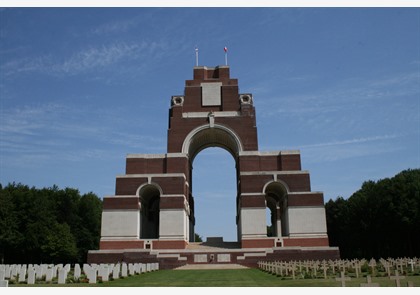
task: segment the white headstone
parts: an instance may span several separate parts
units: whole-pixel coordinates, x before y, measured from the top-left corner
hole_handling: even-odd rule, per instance
[[[147,269],[147,268],[146,264],[140,264],[141,269],[139,273],[146,273]]]
[[[25,282],[26,280],[26,270],[27,272],[26,266],[21,266],[19,273],[19,277],[18,281],[21,282]]]
[[[8,287],[8,280],[0,280],[0,287]]]
[[[83,264],[83,271],[86,275],[87,270],[90,270],[91,268],[92,267],[88,264]]]
[[[5,276],[6,280],[8,278],[10,278],[11,274],[11,272],[12,270],[10,265],[6,265],[5,270]]]
[[[58,284],[65,284],[66,282],[67,276],[67,272],[66,268],[59,268],[58,271]]]
[[[38,279],[38,280],[42,279],[42,267],[39,265],[34,265],[33,267],[35,274],[36,279]]]
[[[42,264],[41,267],[40,276],[39,280],[40,279],[45,275],[46,275],[47,269],[48,269],[48,265],[46,264]],[[38,272],[37,274],[37,279],[38,277]]]
[[[113,279],[119,279],[120,270],[120,266],[121,265],[117,264],[113,267]]]
[[[30,285],[35,284],[35,269],[32,267],[28,267],[28,275],[27,284]]]
[[[54,272],[53,268],[47,268],[46,271],[46,282],[51,282],[53,278],[53,272]]]
[[[121,270],[121,276],[123,277],[127,277],[128,273],[127,274],[128,268],[127,270],[127,265],[126,263],[122,263]]]
[[[81,269],[79,264],[75,264],[74,271],[74,279],[77,280],[80,278],[81,274]]]
[[[6,275],[5,271],[6,270],[0,269],[0,281],[3,281],[5,278],[5,273]]]
[[[141,265],[143,264],[136,263],[135,265],[134,263],[135,273],[140,274],[141,272]]]
[[[101,273],[100,276],[102,277],[102,281],[106,282],[107,281],[109,280],[109,266],[104,264],[105,265],[101,265],[100,272]]]
[[[130,263],[128,266],[130,276],[131,275],[135,275],[135,269],[134,265]]]
[[[17,276],[18,270],[18,266],[16,265],[12,265],[11,269],[11,273],[10,278],[13,279]]]
[[[92,268],[92,269],[88,271],[87,275],[89,282],[89,284],[96,284],[97,276],[97,272],[96,270]]]

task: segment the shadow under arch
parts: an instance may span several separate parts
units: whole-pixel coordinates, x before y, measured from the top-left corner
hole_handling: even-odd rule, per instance
[[[150,183],[140,186],[137,192],[141,204],[140,225],[140,238],[145,239],[155,239],[159,238],[159,228],[160,198],[162,191],[160,187],[157,184]]]
[[[269,231],[266,235],[276,237],[281,237],[289,234],[287,219],[287,196],[289,190],[287,184],[281,181],[276,180],[269,182],[264,186],[263,191],[266,201],[266,205],[271,214],[271,234]]]

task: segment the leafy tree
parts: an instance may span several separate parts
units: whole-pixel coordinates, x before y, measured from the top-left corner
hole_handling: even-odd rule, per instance
[[[376,181],[367,181],[363,183],[362,187],[347,200],[340,197],[326,203],[327,226],[331,245],[340,247],[340,253],[343,258],[396,257],[409,256],[413,257],[420,255],[420,169],[402,171],[394,177]]]
[[[71,232],[69,225],[65,223],[59,224],[61,223],[54,222],[49,229],[44,242],[40,247],[44,258],[46,256],[48,263],[73,263],[77,262],[78,250],[76,245],[76,241],[74,237]]]
[[[15,211],[15,207],[10,192],[5,190],[0,186],[0,262],[4,264],[4,259],[8,252],[17,247],[23,240],[23,236],[19,230],[19,221]]]
[[[77,262],[82,263],[86,261],[87,250],[97,249],[99,245],[102,202],[95,194],[91,193],[80,196],[79,190],[70,188],[60,189],[56,186],[48,188],[38,189],[21,184],[11,183],[4,187],[0,185],[0,257],[4,263],[66,263]]]
[[[195,234],[195,239],[194,237],[195,242],[203,242],[202,238],[199,234],[195,233],[194,236]]]

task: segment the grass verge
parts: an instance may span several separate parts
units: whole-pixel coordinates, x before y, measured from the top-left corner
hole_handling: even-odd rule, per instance
[[[45,287],[51,286],[76,287],[340,287],[341,283],[332,278],[326,279],[321,278],[317,279],[301,279],[283,278],[269,274],[257,269],[246,269],[244,270],[163,270],[124,278],[107,282],[92,284],[78,284],[76,283],[63,285],[51,284],[29,285],[32,287],[38,286]],[[372,277],[372,283],[379,283],[381,287],[395,287],[395,282],[386,277]],[[408,281],[412,281],[415,287],[420,287],[420,276],[409,276],[401,281],[401,286],[406,287]],[[353,278],[345,283],[347,287],[359,287],[361,283],[366,283],[366,278]],[[12,286],[29,286],[17,284]]]

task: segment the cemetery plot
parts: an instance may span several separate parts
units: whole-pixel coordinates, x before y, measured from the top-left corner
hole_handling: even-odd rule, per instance
[[[61,285],[75,283],[81,283],[94,284],[122,278],[132,275],[137,275],[142,273],[151,272],[159,270],[159,263],[135,263],[131,264],[123,263],[115,264],[84,264],[83,267],[76,263],[73,268],[70,264],[62,265],[64,264],[55,265],[51,264],[33,265],[0,265],[0,287],[6,287],[12,285],[23,285],[56,284]],[[127,270],[130,270],[128,274]]]
[[[360,283],[360,287],[377,287],[382,286],[377,282],[371,281],[378,278],[385,278],[390,281],[385,284],[397,287],[406,286],[413,287],[413,282],[406,279],[406,276],[416,276],[420,275],[420,259],[416,258],[379,259],[378,261],[372,258],[368,261],[364,259],[359,260],[299,261],[291,261],[287,262],[281,261],[262,261],[258,262],[258,268],[266,272],[282,278],[287,278],[292,280],[309,278],[314,279],[333,279],[337,282],[337,286],[345,287],[347,282],[351,281],[354,278],[366,278],[367,283]]]

